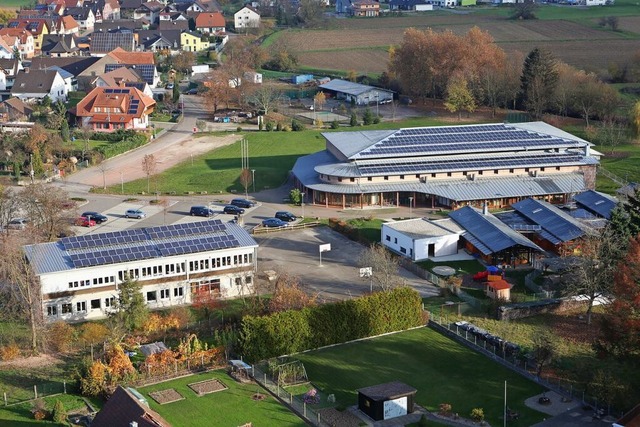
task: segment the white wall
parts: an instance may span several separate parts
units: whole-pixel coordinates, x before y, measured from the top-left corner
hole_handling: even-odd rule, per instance
[[[382,224],[381,235],[381,243],[394,251],[412,259],[414,256],[414,242],[412,238],[407,236],[401,232],[393,229],[385,224]]]
[[[430,259],[434,259],[438,257],[457,254],[457,248],[459,237],[457,234],[452,234],[443,236],[433,237],[416,240],[414,246],[414,253],[415,251],[414,260],[419,261],[429,259],[428,250],[430,244],[434,244],[434,256]]]

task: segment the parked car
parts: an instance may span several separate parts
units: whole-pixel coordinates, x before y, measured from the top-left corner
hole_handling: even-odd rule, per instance
[[[9,222],[6,227],[6,228],[16,230],[24,230],[27,226],[29,222],[29,220],[25,218],[16,218],[9,221]]]
[[[92,227],[96,225],[96,221],[88,217],[80,216],[82,217],[77,218],[74,225],[79,226],[88,227]]]
[[[214,211],[205,206],[192,206],[190,210],[190,215],[193,216],[198,216],[209,217],[214,215],[215,213]]]
[[[187,91],[187,94],[192,95],[197,95],[198,93],[198,89],[196,88],[192,88]]]
[[[236,198],[231,201],[230,204],[242,208],[250,208],[254,206],[254,202],[244,199],[240,198]]]
[[[234,205],[226,205],[223,210],[224,213],[229,214],[239,215],[244,214],[245,210]]]
[[[288,223],[277,218],[269,218],[262,221],[262,225],[265,227],[285,227],[289,225]]]
[[[125,212],[125,218],[132,218],[141,219],[145,217],[146,217],[146,213],[139,209],[130,209]]]
[[[286,211],[279,211],[275,213],[275,218],[288,222],[294,221],[298,218],[295,215],[290,212]]]
[[[97,225],[107,221],[109,219],[106,216],[93,211],[89,211],[81,214],[82,217],[86,217],[91,219],[95,221]]]
[[[174,83],[169,83],[166,85],[166,89],[169,89],[170,90],[174,88]]]

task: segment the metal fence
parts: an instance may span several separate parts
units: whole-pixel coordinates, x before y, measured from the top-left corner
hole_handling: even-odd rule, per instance
[[[556,378],[543,374],[537,376],[535,361],[520,357],[517,353],[507,352],[504,346],[494,345],[480,338],[466,330],[462,330],[447,318],[430,313],[429,327],[459,342],[475,351],[479,352],[517,373],[540,385],[561,395],[564,402],[576,401],[576,403],[591,407],[599,415],[611,415],[618,418],[622,416],[622,412],[588,394],[583,385],[573,381]]]
[[[43,397],[61,394],[66,394],[67,390],[67,385],[66,381],[59,382],[55,381],[34,381],[35,383],[32,387],[26,386],[19,388],[12,388],[8,390],[2,391],[3,402],[4,406],[11,406],[35,400]]]

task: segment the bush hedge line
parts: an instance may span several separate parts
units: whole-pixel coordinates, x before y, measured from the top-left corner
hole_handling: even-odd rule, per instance
[[[134,149],[144,145],[148,142],[148,138],[146,134],[136,133],[126,139],[116,142],[111,142],[107,145],[99,146],[94,150],[100,153],[106,158],[110,158]]]
[[[242,320],[240,331],[239,348],[242,355],[248,360],[253,362],[286,354],[290,354],[319,347],[406,329],[424,324],[425,320],[422,313],[422,302],[419,293],[408,287],[401,287],[388,292],[381,292],[355,299],[311,307],[300,310],[292,310],[276,313],[266,316],[245,316]]]

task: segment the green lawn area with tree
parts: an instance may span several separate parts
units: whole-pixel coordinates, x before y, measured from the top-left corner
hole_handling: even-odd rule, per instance
[[[483,408],[488,422],[492,425],[501,425],[504,400],[504,381],[508,381],[508,406],[521,415],[519,420],[510,421],[510,426],[529,426],[543,420],[546,416],[525,406],[524,400],[543,391],[542,387],[428,328],[420,328],[414,330],[301,354],[295,357],[303,362],[310,381],[325,394],[335,394],[337,406],[344,408],[357,404],[357,389],[396,380],[401,381],[417,389],[416,403],[431,411],[437,412],[441,403],[452,404],[452,412],[468,418],[472,408]]]
[[[242,384],[237,382],[223,370],[218,370],[196,375],[137,389],[147,398],[152,409],[156,411],[175,427],[210,427],[214,421],[216,425],[227,426],[237,426],[250,422],[257,426],[272,427],[301,427],[306,425],[301,419],[296,416],[255,383],[251,384]],[[198,397],[187,385],[212,378],[216,378],[222,381],[229,389],[208,394]],[[174,388],[185,398],[176,402],[160,405],[149,396],[150,392]],[[251,398],[255,393],[260,393],[265,399],[257,401]]]

